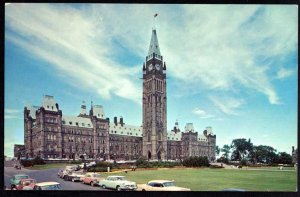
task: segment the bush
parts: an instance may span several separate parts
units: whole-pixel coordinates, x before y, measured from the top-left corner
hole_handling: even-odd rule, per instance
[[[44,160],[41,158],[37,156],[38,157],[36,157],[32,160],[24,159],[26,160],[21,160],[20,164],[21,162],[21,166],[22,165],[25,167],[30,167],[36,165],[42,165],[46,164]]]
[[[246,159],[242,159],[240,162],[240,165],[245,166],[247,166],[247,160]]]
[[[183,163],[184,166],[189,167],[198,167],[207,166],[207,167],[209,166],[209,162],[207,157],[206,156],[204,157],[200,157],[194,156],[196,157],[190,157],[186,159],[184,159],[182,163]]]
[[[32,160],[34,165],[42,165],[46,164],[44,160],[38,156],[36,157]]]
[[[219,157],[221,158],[217,159],[217,162],[221,162],[226,164],[230,163],[229,162],[228,158],[223,157]]]
[[[79,164],[84,163],[82,161],[78,160],[73,160],[69,162],[71,163],[69,164]]]
[[[89,172],[107,172],[107,166],[106,168],[104,167],[92,167],[87,170]]]

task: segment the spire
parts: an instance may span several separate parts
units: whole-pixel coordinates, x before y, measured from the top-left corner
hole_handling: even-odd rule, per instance
[[[149,48],[148,55],[149,56],[153,55],[153,53],[157,55],[159,58],[160,60],[161,58],[161,57],[158,41],[156,31],[156,29],[153,29],[152,32],[151,40]]]

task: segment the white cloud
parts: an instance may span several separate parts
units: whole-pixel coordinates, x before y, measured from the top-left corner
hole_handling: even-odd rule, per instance
[[[275,66],[279,60],[297,49],[297,9],[292,6],[262,6],[248,5],[244,6],[236,5],[207,5],[191,6],[187,5],[183,7],[184,17],[179,17],[178,21],[182,21],[180,28],[177,24],[172,23],[164,28],[158,32],[164,32],[161,46],[166,46],[161,50],[168,59],[169,72],[183,82],[183,87],[189,86],[192,89],[198,89],[199,93],[205,89],[220,91],[229,94],[237,89],[254,90],[259,92],[266,96],[271,104],[281,104],[280,99],[271,81],[273,77],[267,72],[271,69],[279,69]],[[168,29],[175,29],[177,25],[177,30],[172,31],[171,37]]]
[[[213,118],[214,116],[210,114],[209,114],[203,110],[198,108],[194,108],[192,111],[192,113],[196,114],[198,117],[203,118]]]
[[[278,69],[275,64],[283,57],[297,49],[297,8],[293,6],[252,5],[135,5],[87,4],[79,8],[65,4],[58,5],[48,4],[13,4],[6,9],[5,24],[19,34],[8,34],[6,37],[35,55],[51,63],[59,73],[63,73],[68,83],[81,88],[96,92],[102,97],[108,99],[115,95],[140,103],[141,95],[140,77],[142,64],[129,67],[116,59],[126,53],[141,58],[145,58],[150,40],[153,13],[159,12],[156,24],[161,51],[167,63],[168,74],[196,93],[208,89],[214,91],[224,91],[228,94],[239,89],[254,90],[266,96],[271,104],[277,104],[281,103],[279,96],[271,82],[270,69]],[[286,77],[290,73],[278,70],[279,76]],[[226,107],[222,109],[226,112]]]
[[[217,108],[224,113],[230,115],[238,115],[240,114],[236,111],[244,104],[244,101],[242,100],[237,99],[230,97],[224,97],[220,98],[215,96],[209,96],[210,100],[214,103]]]
[[[276,78],[281,79],[287,78],[288,77],[292,75],[293,74],[293,70],[290,69],[280,68],[277,73]]]

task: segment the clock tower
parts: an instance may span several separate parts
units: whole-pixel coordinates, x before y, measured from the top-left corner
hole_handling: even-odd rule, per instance
[[[156,29],[153,29],[148,53],[146,57],[146,61],[143,66],[143,157],[148,159],[152,159],[165,160],[167,157],[167,113],[166,81],[166,65],[160,52],[157,36]]]

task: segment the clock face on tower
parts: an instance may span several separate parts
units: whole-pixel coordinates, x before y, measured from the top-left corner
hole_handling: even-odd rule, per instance
[[[156,70],[159,70],[160,69],[160,65],[158,64],[155,65]]]
[[[153,65],[151,63],[148,67],[148,69],[150,72],[153,68]]]

